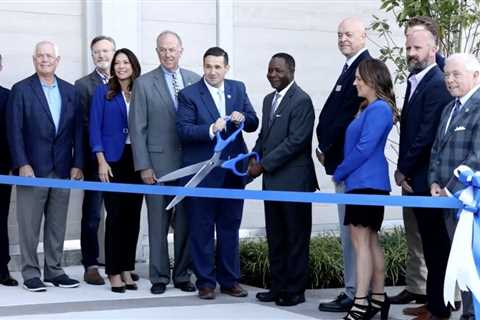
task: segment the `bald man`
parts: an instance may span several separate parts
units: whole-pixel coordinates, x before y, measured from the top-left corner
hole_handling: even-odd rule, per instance
[[[345,19],[339,24],[337,33],[338,37],[338,48],[346,60],[339,76],[321,112],[316,132],[319,144],[316,153],[317,157],[328,175],[332,175],[337,167],[343,160],[343,150],[345,133],[346,129],[358,111],[363,98],[358,97],[357,89],[353,85],[356,68],[361,61],[372,58],[365,46],[366,40],[366,28],[362,21],[354,16]],[[318,310],[328,312],[347,312],[354,300],[356,276],[355,271],[355,256],[348,227],[343,225],[345,213],[344,205],[338,205],[339,226],[343,252],[345,291],[332,301],[327,303],[320,303]],[[335,183],[335,192],[343,192],[344,188],[343,183]]]

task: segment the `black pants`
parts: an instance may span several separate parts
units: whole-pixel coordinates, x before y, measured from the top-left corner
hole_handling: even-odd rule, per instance
[[[135,262],[136,248],[140,226],[140,215],[143,199],[143,195],[139,194],[105,192],[104,197],[105,207],[107,212],[105,238],[105,270],[106,274],[111,275],[118,274],[124,271],[134,270],[135,266]],[[110,163],[114,177],[110,178],[112,182],[125,183],[142,183],[139,174],[134,171],[132,153],[130,145],[126,145],[122,157],[119,161]]]
[[[0,276],[8,274],[8,268],[7,266],[10,260],[9,249],[8,226],[8,219],[10,202],[11,186],[9,185],[1,184],[0,187]],[[5,175],[9,174],[9,169],[0,169],[0,174]]]
[[[435,208],[413,208],[414,213],[417,220],[419,231],[422,241],[424,256],[428,272],[427,277],[427,308],[434,316],[441,317],[449,317],[451,312],[449,308],[445,306],[443,299],[443,286],[450,249],[450,240],[447,231],[444,218],[443,210]]]
[[[269,249],[269,256],[271,279],[272,280],[271,291],[275,294],[285,294],[289,295],[304,293],[308,280],[309,247],[312,224],[312,205],[308,203],[297,203],[285,202],[265,201],[265,215],[267,238]]]

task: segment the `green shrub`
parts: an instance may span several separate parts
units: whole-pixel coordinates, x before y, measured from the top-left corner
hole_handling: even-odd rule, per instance
[[[310,244],[309,276],[310,280],[308,287],[313,288],[334,288],[343,286],[343,264],[340,239],[332,233],[327,233],[312,238]],[[240,263],[243,283],[259,287],[269,287],[270,281],[268,255],[268,246],[266,240],[262,239],[257,239],[253,240],[243,240],[240,244]],[[396,228],[380,234],[380,238],[385,254],[385,280],[387,285],[404,285],[407,251],[406,242],[404,232],[402,228]]]

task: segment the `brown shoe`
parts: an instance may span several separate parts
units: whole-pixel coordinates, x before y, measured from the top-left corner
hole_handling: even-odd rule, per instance
[[[403,314],[413,316],[420,316],[429,313],[426,304],[416,307],[413,307],[405,308],[402,310]]]
[[[204,288],[198,288],[198,297],[201,299],[210,300],[215,299],[215,290],[214,288],[210,288],[206,287]]]
[[[232,287],[230,288],[221,288],[221,292],[229,295],[235,297],[246,297],[248,296],[248,292],[244,289],[237,283]]]
[[[427,312],[420,315],[412,319],[413,320],[447,320],[450,318],[448,317],[438,317],[434,315],[427,311]]]
[[[84,274],[84,281],[89,284],[94,285],[104,285],[105,283],[105,281],[101,276],[97,268],[90,268],[86,270]]]

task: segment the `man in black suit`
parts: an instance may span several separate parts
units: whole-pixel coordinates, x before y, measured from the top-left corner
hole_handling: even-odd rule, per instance
[[[90,151],[89,138],[89,131],[88,127],[91,102],[93,96],[98,85],[107,83],[110,76],[110,67],[115,49],[115,42],[111,37],[103,36],[97,36],[91,42],[90,48],[91,48],[92,59],[95,65],[95,70],[89,74],[75,82],[75,100],[77,107],[82,110],[82,119],[83,127],[85,164],[84,171],[85,180],[94,181],[99,181],[98,174],[98,163]],[[101,216],[102,201],[103,199],[102,192],[85,190],[82,208],[81,231],[81,240],[82,262],[85,269],[84,277],[84,281],[89,284],[96,285],[103,285],[105,282],[98,270],[99,245],[98,240],[98,232]]]
[[[338,45],[340,52],[346,57],[346,62],[340,75],[321,112],[318,125],[316,131],[319,145],[316,151],[317,158],[323,164],[328,175],[333,175],[336,168],[343,160],[344,137],[346,129],[358,111],[363,98],[358,97],[357,88],[353,85],[356,68],[362,60],[371,58],[369,52],[365,47],[366,37],[366,30],[364,24],[357,18],[351,17],[343,20],[338,27]],[[327,303],[320,303],[319,307],[320,311],[331,312],[347,312],[354,300],[356,279],[355,270],[355,256],[348,227],[343,225],[344,217],[344,205],[339,205],[338,210],[340,235],[342,244],[344,265],[343,276],[345,284],[345,291],[332,301]],[[335,190],[343,193],[343,184],[335,184]]]
[[[294,81],[295,62],[292,56],[285,53],[277,53],[270,60],[267,77],[275,91],[266,96],[263,103],[263,114],[262,127],[254,149],[260,156],[260,163],[251,158],[249,168],[249,175],[254,178],[263,173],[263,190],[305,191],[313,191],[318,187],[311,152],[311,144],[315,114],[311,99]],[[265,216],[267,237],[269,249],[269,258],[272,283],[270,291],[258,293],[256,297],[263,302],[274,302],[281,306],[292,306],[305,301],[304,293],[307,283],[310,239],[312,216],[312,203],[304,203],[265,201]]]
[[[8,268],[8,263],[10,260],[9,249],[8,226],[8,218],[10,203],[11,186],[3,184],[0,187],[0,284],[7,286],[17,286],[18,282],[10,276]],[[11,165],[10,156],[6,135],[6,107],[10,91],[5,88],[0,86],[0,150],[2,150],[0,157],[0,175],[9,175]],[[0,72],[3,68],[2,61],[2,57],[0,54]]]
[[[407,244],[408,254],[405,274],[406,288],[396,295],[389,298],[392,304],[407,304],[413,302],[418,304],[426,302],[426,290],[427,272],[421,238],[413,209],[405,206],[402,211]],[[426,90],[416,90],[415,94],[416,98],[410,101],[418,107],[409,108],[410,93],[412,92],[411,81],[418,76],[412,73],[409,78],[410,79],[407,86],[408,93],[405,98],[403,110],[416,110],[412,112],[405,112],[402,117],[401,128],[400,146],[402,153],[400,156],[399,165],[403,167],[412,165],[412,161],[405,163],[404,158],[409,152],[422,153],[429,152],[432,142],[431,140],[435,133],[435,128],[438,123],[438,117],[421,118],[415,117],[422,114],[423,106],[421,106],[424,102],[426,98]],[[405,32],[405,36],[419,30],[426,30],[432,33],[438,43],[438,26],[434,20],[430,17],[424,16],[416,16],[408,20]],[[429,156],[420,158],[413,156],[419,161],[416,166],[416,174],[420,173],[418,169],[422,167],[425,172],[425,166],[428,162]],[[443,56],[437,51],[435,57],[435,62],[439,69],[443,72],[445,60]],[[428,138],[425,137],[425,131],[416,132],[417,128],[428,129]],[[434,105],[438,103],[438,98],[426,104]],[[402,193],[409,195],[408,191],[403,188]],[[423,186],[419,189],[427,190],[423,181]],[[396,181],[397,185],[401,186],[401,181]],[[400,177],[397,169],[396,178]],[[417,136],[419,141],[414,141]],[[430,76],[425,78],[431,78],[431,72]],[[407,120],[407,113],[409,116]],[[408,150],[412,147],[411,151]]]
[[[452,99],[445,85],[443,73],[435,62],[437,48],[436,41],[436,32],[434,28],[427,29],[415,29],[406,34],[406,48],[408,68],[411,73],[408,79],[407,89],[402,111],[399,156],[395,178],[397,185],[401,186],[404,194],[424,196],[430,195],[430,189],[427,179],[431,148],[437,131],[442,110]],[[442,209],[422,208],[413,208],[422,242],[423,249],[427,270],[427,307],[405,309],[404,313],[416,316],[420,316],[428,310],[434,317],[448,317],[450,313],[443,303],[443,282],[450,245],[446,227],[442,215]]]

